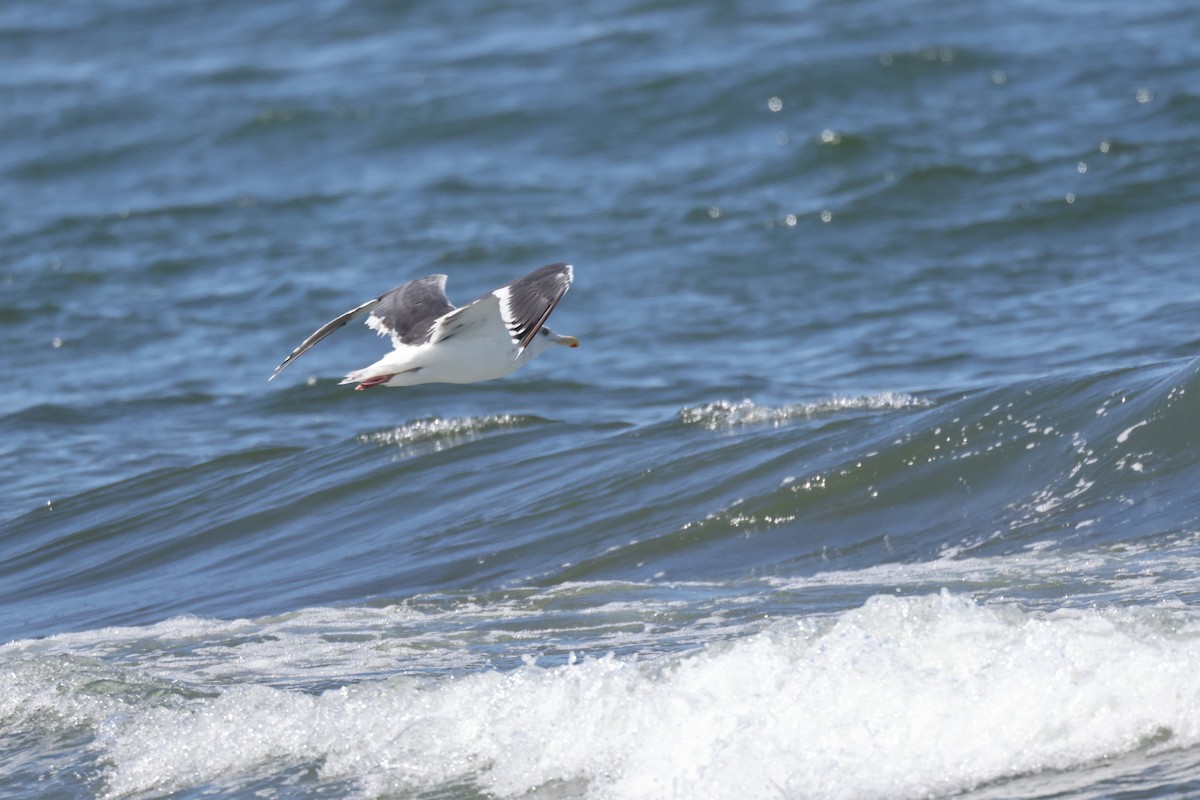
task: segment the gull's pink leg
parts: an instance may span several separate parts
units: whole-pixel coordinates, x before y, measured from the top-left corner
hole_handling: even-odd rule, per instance
[[[386,383],[388,381],[395,375],[393,374],[386,374],[384,375],[374,376],[362,382],[355,387],[356,390],[362,390]]]

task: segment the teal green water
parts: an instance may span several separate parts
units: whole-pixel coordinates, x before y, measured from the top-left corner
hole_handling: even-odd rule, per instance
[[[1200,204],[1200,19],[1187,4],[850,2],[534,4],[133,2],[8,3],[0,17],[0,689],[0,793],[7,797],[241,797],[834,798],[1194,796],[1200,737],[1198,418],[1196,214]],[[271,384],[269,373],[317,325],[407,279],[444,271],[451,299],[462,303],[540,265],[573,262],[577,279],[550,322],[581,340],[491,384],[351,392],[338,378],[377,359],[388,345],[357,324],[329,338]]]

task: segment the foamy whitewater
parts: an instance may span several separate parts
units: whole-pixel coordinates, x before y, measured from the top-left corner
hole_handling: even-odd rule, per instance
[[[545,665],[531,655],[514,669],[480,669],[469,654],[474,639],[495,641],[488,629],[535,612],[533,598],[454,615],[400,606],[371,609],[310,609],[281,618],[228,622],[180,618],[143,628],[108,629],[9,645],[0,650],[0,715],[64,742],[93,729],[107,797],[208,786],[212,792],[262,772],[292,774],[297,780],[310,771],[353,796],[407,794],[463,782],[496,796],[517,797],[561,783],[568,794],[597,798],[692,797],[924,797],[954,793],[992,782],[1106,763],[1131,773],[1146,768],[1146,758],[1194,746],[1200,736],[1200,618],[1188,607],[1100,608],[1031,612],[1001,601],[984,605],[946,591],[922,596],[876,595],[860,607],[832,615],[709,628],[703,644],[678,653],[588,656]],[[598,627],[645,625],[671,608],[644,602],[635,609],[602,604],[586,612]],[[444,627],[442,638],[410,632]],[[562,591],[603,590],[607,587],[568,587]],[[649,644],[634,633],[629,644]],[[464,653],[456,664],[446,651]]]

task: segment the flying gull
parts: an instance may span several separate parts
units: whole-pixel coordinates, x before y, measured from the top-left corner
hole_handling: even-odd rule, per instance
[[[578,347],[576,337],[556,334],[544,324],[573,281],[573,269],[570,264],[558,263],[542,267],[502,286],[468,305],[456,308],[445,296],[446,275],[432,275],[407,282],[337,317],[310,335],[278,366],[268,380],[272,379],[311,347],[364,312],[370,312],[365,324],[381,335],[390,334],[394,349],[371,366],[348,373],[340,384],[357,383],[356,391],[378,386],[400,387],[429,383],[470,383],[500,378],[512,372],[553,344]]]

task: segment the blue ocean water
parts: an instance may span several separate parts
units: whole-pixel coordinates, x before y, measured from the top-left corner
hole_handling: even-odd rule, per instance
[[[918,0],[783,0],[753,4],[636,0],[597,4],[332,0],[316,3],[15,0],[0,7],[0,794],[6,797],[833,798],[1200,797],[1200,343],[1195,220],[1200,209],[1200,14],[1180,0],[950,4]],[[550,323],[579,339],[498,382],[355,392],[336,381],[381,356],[388,344],[357,324],[324,341],[271,384],[269,373],[317,325],[409,278],[446,272],[450,298],[464,303],[539,265],[571,261],[577,278]]]

